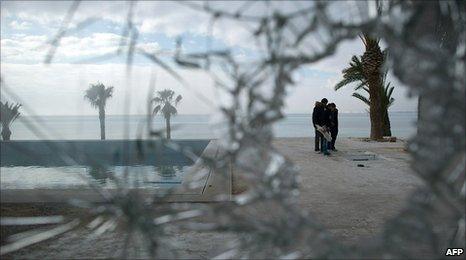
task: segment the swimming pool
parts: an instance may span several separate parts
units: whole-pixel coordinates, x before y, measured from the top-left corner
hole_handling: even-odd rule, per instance
[[[51,167],[27,166],[17,166],[13,167],[0,167],[0,187],[2,190],[9,189],[78,189],[89,188],[93,185],[103,189],[114,189],[118,187],[118,182],[120,187],[133,188],[153,189],[164,188],[171,188],[182,184],[184,174],[189,168],[189,166],[125,166],[99,167],[77,166]]]
[[[171,187],[182,184],[185,173],[194,164],[197,157],[201,156],[210,140],[187,140],[166,142],[147,140],[67,140],[63,141],[17,141],[1,142],[0,167],[0,189],[74,189],[89,188],[92,184],[105,189],[114,189],[119,185],[128,188],[156,188]]]

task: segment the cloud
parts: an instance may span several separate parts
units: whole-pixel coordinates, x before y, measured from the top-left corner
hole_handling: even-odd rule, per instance
[[[116,53],[120,43],[121,35],[110,33],[93,33],[88,36],[83,37],[71,36],[67,36],[62,38],[54,58],[58,62],[70,59],[76,60]],[[1,40],[2,53],[1,54],[2,62],[25,63],[38,63],[42,62],[50,47],[51,47],[46,36],[17,35],[13,37]],[[149,52],[154,52],[160,50],[159,44],[153,40],[146,42],[137,43],[137,47]]]
[[[30,28],[31,24],[31,23],[24,21],[22,22],[14,20],[14,21],[11,22],[10,25],[13,29],[18,30],[26,30]]]
[[[154,53],[161,50],[160,45],[156,42],[150,42],[148,43],[141,43],[137,44],[137,47],[141,49],[146,52],[150,53]]]
[[[154,34],[152,33],[164,34],[171,38],[188,33],[193,35],[204,36],[208,35],[208,27],[211,20],[211,16],[204,12],[190,8],[181,3],[164,1],[150,1],[148,2],[140,2],[134,3],[134,8],[133,23],[141,34]],[[12,2],[2,3],[2,10],[5,14],[1,16],[10,19],[16,19],[48,28],[57,30],[61,24],[72,2],[45,2],[41,1],[29,2],[16,1],[18,2]],[[95,18],[99,19],[99,23],[110,23],[121,26],[125,25],[129,7],[128,3],[122,2],[104,2],[82,1],[73,17],[70,27],[73,28],[79,23],[90,18]],[[221,41],[230,46],[255,47],[251,44],[250,33],[242,24],[227,19],[217,20],[213,34],[214,38]],[[233,10],[242,4],[238,2],[231,2],[225,3],[219,2],[215,2],[215,8],[224,9],[228,8]]]
[[[36,61],[41,57],[43,57],[41,52],[39,50],[40,47],[43,46],[47,39],[45,36],[19,35],[18,36],[6,39],[2,37],[1,44],[1,50],[2,48],[1,57],[2,62],[13,61],[27,62]]]
[[[119,91],[113,102],[109,104],[111,113],[123,113],[125,91],[126,85],[133,87],[131,113],[144,113],[144,103],[152,66],[133,65],[133,77],[126,79],[126,68],[124,64],[72,65],[67,63],[113,53],[117,50],[120,42],[119,30],[125,25],[128,7],[128,2],[114,2],[82,1],[76,13],[71,26],[92,17],[99,18],[98,22],[80,32],[63,37],[54,60],[55,64],[48,66],[37,64],[42,62],[50,46],[46,43],[57,31],[72,2],[8,2],[2,1],[1,73],[17,92],[23,96],[39,114],[91,114],[95,113],[82,99],[82,93],[89,83],[99,80],[117,87]],[[185,48],[187,52],[199,46],[200,39],[208,35],[210,16],[202,12],[186,7],[184,3],[178,3],[165,1],[139,2],[135,5],[134,24],[140,32],[138,47],[148,52],[154,52],[171,45],[166,43],[179,35],[187,35]],[[341,78],[341,70],[346,67],[352,55],[363,53],[363,46],[359,39],[342,42],[334,55],[306,67],[310,72],[296,73],[297,85],[290,89],[290,95],[286,100],[287,112],[301,112],[310,111],[314,101],[325,96],[338,103],[342,111],[365,111],[364,105],[351,97],[352,87],[335,92],[332,86]],[[260,54],[256,49],[255,42],[251,35],[251,30],[257,29],[246,23],[239,23],[230,19],[216,20],[213,32],[214,39],[225,45],[234,47],[236,57],[243,61]],[[184,89],[164,72],[157,70],[157,86],[164,88],[174,88],[185,96],[179,113],[210,113],[213,109],[205,105],[190,92]],[[203,93],[216,102],[215,90],[208,75],[192,71],[180,70],[179,72],[191,85],[191,89]],[[259,15],[266,11],[262,2],[250,3],[251,7],[246,7],[240,2],[209,2],[213,7],[233,12],[243,7],[248,15]],[[395,92],[396,103],[393,110],[415,110],[415,102],[406,98],[406,92],[402,86],[396,87]],[[304,8],[313,2],[269,2],[272,8],[288,11]],[[305,19],[296,23],[296,27],[309,21]],[[26,31],[22,30],[26,26],[31,27]],[[164,35],[159,38],[153,35]]]
[[[22,2],[2,3],[2,10],[5,14],[2,18],[2,22],[7,17],[15,26],[2,31],[2,58],[5,62],[30,63],[43,61],[49,47],[46,40],[54,37],[70,6],[70,2],[61,2],[54,4],[47,2],[36,2],[28,3]],[[91,2],[83,1],[79,6],[69,27],[74,28],[77,24],[90,18],[98,18],[97,22],[85,30],[74,34],[69,34],[61,39],[54,61],[63,62],[69,62],[78,57],[89,58],[94,55],[104,56],[113,52],[118,48],[120,37],[115,31],[115,27],[122,28],[126,23],[128,3],[120,2]],[[176,36],[189,34],[193,36],[207,36],[210,15],[187,7],[179,3],[160,1],[155,2],[138,2],[135,6],[133,22],[140,32],[139,47],[146,51],[152,52],[160,50],[160,45],[154,41],[154,34],[165,35],[174,42]],[[217,21],[212,36],[221,43],[231,46],[255,47],[251,42],[249,32],[240,25],[229,20]],[[42,43],[18,36],[19,26],[32,25],[31,30],[38,34],[38,27],[42,29],[39,34],[46,37]],[[193,47],[199,47],[199,42],[201,38],[197,38],[196,43]],[[189,35],[186,40],[193,39]]]

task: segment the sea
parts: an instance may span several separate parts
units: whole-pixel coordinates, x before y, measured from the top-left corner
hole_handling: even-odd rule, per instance
[[[71,140],[84,139],[91,140],[100,138],[100,129],[98,115],[93,116],[22,116],[11,125],[12,135],[11,140]],[[226,125],[217,117],[206,115],[177,115],[171,118],[172,139],[214,139],[221,138],[225,133]],[[148,129],[164,131],[166,121],[161,117],[155,117],[149,126],[148,117],[144,115],[132,115],[128,116],[118,115],[106,115],[106,139],[143,139],[147,138]],[[287,114],[284,118],[273,125],[273,129],[275,137],[314,137],[314,131],[311,125],[311,114]],[[339,113],[339,137],[368,137],[370,132],[370,123],[368,113]],[[400,138],[407,139],[416,133],[417,112],[390,112],[392,135]]]

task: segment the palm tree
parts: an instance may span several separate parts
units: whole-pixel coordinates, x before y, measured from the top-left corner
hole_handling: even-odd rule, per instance
[[[166,133],[167,139],[171,139],[171,135],[170,120],[172,115],[176,115],[177,111],[176,107],[181,100],[183,96],[179,95],[174,99],[175,91],[168,89],[166,89],[161,91],[157,91],[156,97],[152,98],[152,102],[156,105],[152,112],[152,114],[155,116],[160,110],[163,115],[165,119],[166,123]]]
[[[5,102],[6,103],[0,102],[0,120],[2,127],[1,135],[3,140],[7,141],[10,140],[11,134],[10,126],[20,115],[19,109],[22,105],[18,103],[16,104]]]
[[[99,115],[101,134],[101,140],[105,140],[105,108],[107,100],[112,97],[113,93],[113,87],[106,87],[101,83],[99,82],[95,84],[90,84],[89,88],[86,90],[84,98],[88,100],[93,108],[99,108]]]
[[[366,86],[369,93],[370,107],[370,111],[371,131],[370,135],[371,139],[378,140],[382,139],[384,134],[383,127],[383,123],[382,94],[383,84],[381,70],[386,54],[380,50],[379,40],[372,38],[366,34],[360,37],[364,44],[366,49],[364,53],[361,57],[353,56],[349,67],[343,70],[343,79],[335,85],[335,91],[346,85],[356,82],[358,83],[356,90]]]
[[[361,58],[362,66],[364,75],[367,82],[371,102],[370,111],[371,130],[370,139],[377,140],[383,139],[383,119],[381,91],[382,86],[381,77],[381,71],[384,61],[384,54],[381,50],[379,44],[379,40],[372,38],[366,34],[360,37],[365,46],[365,51]]]
[[[382,84],[383,88],[381,88],[382,105],[383,117],[383,136],[391,136],[391,129],[389,116],[388,111],[393,104],[395,100],[392,96],[394,87],[389,85],[392,83],[386,81],[387,75],[386,71],[383,77]],[[360,100],[366,104],[370,107],[371,104],[370,99],[361,94],[357,92],[353,92],[352,96]],[[370,92],[367,86],[363,86],[359,85],[359,86],[355,88],[356,91],[361,89],[368,93]]]

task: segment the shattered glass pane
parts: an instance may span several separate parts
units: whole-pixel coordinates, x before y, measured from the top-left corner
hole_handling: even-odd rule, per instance
[[[253,55],[241,55],[230,47],[214,48],[212,42],[192,53],[184,50],[183,45],[188,44],[180,36],[176,48],[167,55],[174,61],[166,62],[167,52],[150,52],[138,45],[137,6],[144,3],[131,2],[125,6],[127,15],[119,49],[115,54],[127,58],[127,78],[131,78],[132,60],[138,56],[146,57],[158,68],[167,73],[185,88],[190,88],[189,81],[178,74],[178,69],[193,69],[209,74],[218,92],[217,116],[212,120],[220,139],[198,152],[192,146],[165,138],[163,129],[153,128],[151,118],[143,123],[145,143],[138,139],[122,149],[118,159],[127,164],[111,167],[101,158],[84,165],[80,162],[93,151],[81,151],[74,155],[72,145],[60,146],[53,142],[46,142],[54,156],[67,165],[78,165],[83,174],[82,184],[87,184],[100,199],[73,198],[70,204],[83,210],[73,216],[26,216],[15,218],[2,217],[1,226],[38,226],[32,231],[21,231],[2,241],[1,254],[9,256],[16,251],[46,240],[54,240],[66,233],[69,240],[79,237],[83,247],[91,247],[99,241],[111,240],[122,250],[105,250],[93,256],[130,258],[139,257],[167,258],[188,257],[178,249],[183,246],[177,236],[185,243],[195,243],[205,235],[229,242],[216,245],[203,257],[232,258],[399,258],[437,257],[448,248],[464,248],[465,235],[465,88],[466,22],[465,3],[460,1],[420,1],[276,2],[179,2],[180,7],[192,9],[209,18],[210,23],[206,32],[215,35],[218,23],[242,25],[256,51]],[[409,141],[409,150],[412,156],[412,170],[425,181],[426,186],[412,194],[401,211],[385,223],[383,230],[368,242],[342,243],[314,217],[299,205],[299,169],[274,146],[273,126],[284,117],[284,100],[298,79],[299,70],[333,55],[343,41],[356,38],[362,33],[368,33],[380,38],[390,50],[387,64],[397,78],[419,97],[419,116],[417,135]],[[153,194],[145,192],[143,183],[169,179],[176,180],[188,170],[183,167],[193,167],[183,192],[211,192],[206,177],[213,173],[220,178],[230,178],[230,170],[233,166],[237,175],[248,183],[248,189],[239,195],[215,194],[211,203],[167,203],[178,191],[173,186]],[[54,63],[55,53],[60,51],[60,40],[85,22],[78,23],[81,3],[77,1],[71,5],[55,36],[47,45],[46,63]],[[176,168],[162,163],[149,166],[129,166],[131,160],[142,162],[161,149],[175,153],[190,162]],[[5,81],[9,75],[2,75],[2,95],[27,105]],[[46,136],[40,120],[25,123],[40,137]],[[11,177],[6,167],[2,173],[2,190],[22,180],[7,180]],[[32,115],[34,110],[24,105],[23,109]],[[190,89],[202,98],[202,92]],[[149,101],[148,110],[156,109]]]

